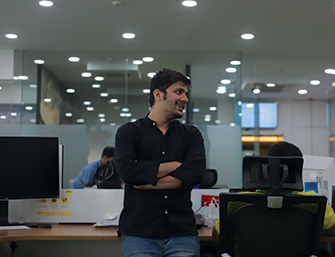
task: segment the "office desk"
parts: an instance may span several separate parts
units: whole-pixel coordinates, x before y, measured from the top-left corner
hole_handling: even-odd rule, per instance
[[[88,224],[54,224],[51,229],[37,228],[33,228],[29,230],[14,230],[0,231],[0,242],[11,241],[33,241],[37,240],[46,241],[116,241],[121,239],[117,235],[117,228],[95,228]],[[207,228],[199,229],[199,237],[201,241],[212,241],[212,229]]]

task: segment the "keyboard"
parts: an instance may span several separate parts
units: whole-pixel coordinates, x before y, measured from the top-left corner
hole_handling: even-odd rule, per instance
[[[31,229],[27,226],[23,225],[10,225],[6,226],[0,226],[0,230],[18,230],[27,229]]]

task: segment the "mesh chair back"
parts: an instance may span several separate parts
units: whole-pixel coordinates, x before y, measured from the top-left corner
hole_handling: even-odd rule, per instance
[[[232,256],[238,257],[269,256],[274,257],[278,256],[293,257],[306,257],[312,254],[318,254],[326,202],[326,198],[322,196],[290,195],[283,196],[283,208],[271,209],[267,207],[267,195],[259,194],[229,193],[221,193],[219,198],[220,200],[220,241],[221,253],[228,253]]]

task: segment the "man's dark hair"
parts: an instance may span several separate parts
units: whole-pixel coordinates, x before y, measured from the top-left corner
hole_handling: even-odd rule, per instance
[[[102,154],[101,158],[102,157],[106,155],[108,158],[113,157],[114,157],[114,150],[115,148],[110,146],[106,146],[108,147],[105,147],[102,153]]]
[[[166,93],[166,89],[173,84],[179,81],[183,82],[188,88],[188,90],[190,89],[191,85],[191,81],[183,74],[179,72],[165,68],[164,68],[160,70],[151,78],[150,95],[149,101],[151,108],[155,103],[155,99],[153,95],[153,93],[155,89],[159,89],[161,92]]]
[[[301,151],[298,147],[291,143],[285,141],[281,141],[276,143],[275,143],[270,146],[267,153],[267,156],[303,156],[302,152]]]

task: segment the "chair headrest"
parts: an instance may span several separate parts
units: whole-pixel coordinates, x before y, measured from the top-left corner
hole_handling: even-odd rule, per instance
[[[300,156],[285,157],[281,156],[245,156],[243,159],[243,189],[270,189],[271,194],[279,194],[282,189],[301,191],[303,190],[302,174],[303,164],[303,158]]]

